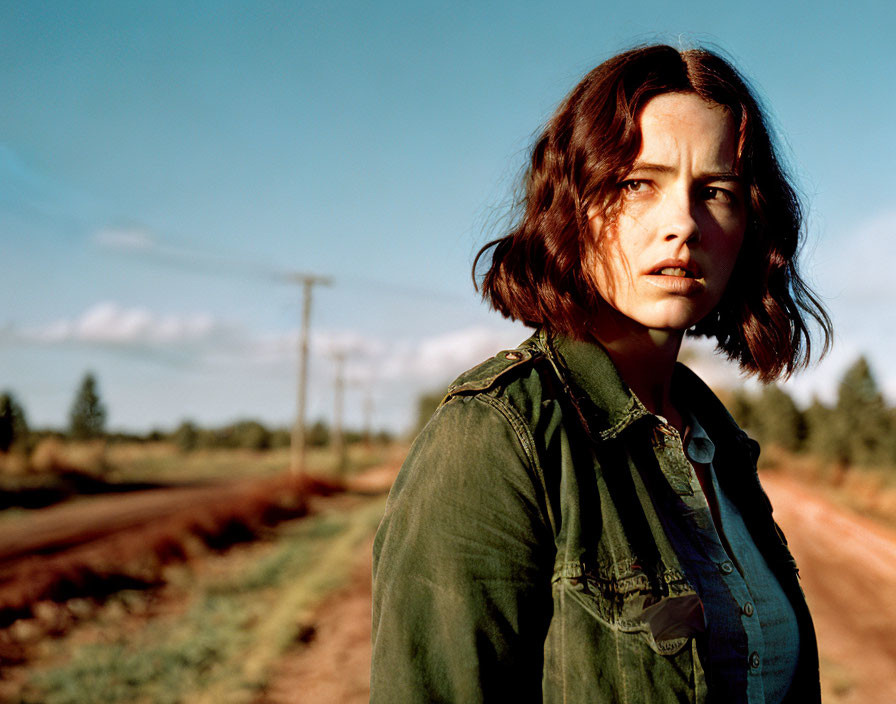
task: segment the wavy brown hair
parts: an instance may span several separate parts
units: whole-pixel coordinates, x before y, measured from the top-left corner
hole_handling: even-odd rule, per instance
[[[518,220],[508,234],[485,245],[477,254],[473,269],[475,282],[480,261],[490,256],[490,263],[481,278],[482,297],[506,317],[579,339],[586,338],[603,301],[586,269],[596,251],[587,211],[594,206],[611,218],[619,202],[619,184],[625,179],[641,147],[641,136],[637,121],[646,103],[659,94],[688,91],[731,111],[739,131],[737,168],[746,192],[747,228],[735,268],[720,304],[688,333],[715,338],[719,349],[764,382],[790,374],[810,361],[811,335],[806,321],[813,319],[821,327],[824,353],[830,345],[832,325],[822,305],[800,276],[796,265],[802,230],[801,204],[778,158],[760,105],[736,69],[719,55],[704,49],[677,50],[664,44],[631,49],[597,66],[572,90],[537,139],[521,189]]]

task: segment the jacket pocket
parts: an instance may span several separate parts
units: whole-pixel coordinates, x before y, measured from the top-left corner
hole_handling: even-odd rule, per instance
[[[663,655],[672,655],[682,650],[690,639],[706,629],[702,603],[695,591],[680,573],[670,571],[657,578],[651,579],[640,568],[618,577],[582,569],[582,574],[569,580],[570,594],[587,612],[610,627],[620,632],[639,636],[656,652]]]
[[[695,591],[679,573],[649,578],[643,571],[636,569],[620,576],[583,569],[568,565],[555,576],[555,618],[564,624],[552,623],[546,657],[552,664],[546,672],[561,676],[568,701],[586,700],[596,691],[608,701],[631,703],[678,702],[700,702],[706,699],[706,682],[698,644],[706,628],[701,601]],[[568,694],[580,689],[581,699]]]
[[[705,631],[705,624],[702,603],[695,593],[673,596],[663,596],[655,599],[652,597],[646,600],[644,608],[630,619],[620,620],[618,627],[620,631],[640,634],[657,653],[665,655],[675,654],[684,648],[690,639],[698,633]]]

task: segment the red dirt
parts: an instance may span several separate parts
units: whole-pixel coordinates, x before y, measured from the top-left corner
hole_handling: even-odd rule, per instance
[[[822,660],[822,678],[826,704],[882,704],[896,701],[896,598],[896,532],[833,503],[822,491],[783,474],[765,473],[762,480],[775,506],[775,516],[786,534],[801,570],[802,583],[816,623]],[[370,649],[370,543],[358,551],[356,571],[350,585],[329,597],[317,610],[306,646],[284,656],[259,704],[367,702]],[[60,551],[47,559],[75,555],[78,549],[100,548],[107,561],[114,542],[104,542],[88,524],[102,523],[115,532],[128,521],[146,528],[168,522],[174,513],[197,517],[200,494],[187,490],[93,500],[42,511],[24,524],[17,520],[6,525],[0,538],[0,576],[22,562],[24,545]],[[351,489],[370,493],[386,489],[394,476],[394,470],[381,469],[352,484]],[[89,539],[85,547],[66,550],[76,539]],[[278,491],[272,484],[260,492],[269,497]]]
[[[896,598],[896,533],[830,502],[823,494],[781,474],[763,475],[763,482],[776,508],[775,516],[785,533],[801,570],[802,584],[814,616],[820,644],[824,700],[826,704],[892,704],[896,699]],[[336,702],[359,704],[369,701],[368,677],[370,654],[370,543],[358,556],[358,570],[351,586],[326,601],[317,612],[315,636],[305,648],[284,658],[261,704],[329,704]]]
[[[340,487],[310,479],[285,476],[198,488],[158,490],[88,499],[72,504],[38,511],[5,524],[0,540],[0,628],[35,615],[35,606],[82,597],[98,599],[123,588],[138,588],[162,584],[165,565],[258,537],[266,528],[282,520],[306,514],[310,495],[330,493]],[[23,662],[29,654],[10,629],[0,630],[0,665]],[[53,618],[47,632],[58,632],[60,627]]]
[[[896,532],[851,511],[836,506],[820,492],[785,475],[776,473],[763,475],[762,481],[775,507],[775,516],[785,533],[800,570],[802,584],[814,618],[819,642],[826,702],[874,704],[892,704],[896,699]]]
[[[314,635],[305,648],[283,658],[264,695],[255,704],[325,703],[366,704],[369,700],[369,667],[371,655],[370,637],[372,537],[358,554],[358,561],[350,585],[330,596],[317,610],[314,621]]]
[[[314,632],[308,646],[283,658],[265,693],[257,700],[256,704],[288,704],[292,702],[356,704],[366,704],[369,700],[369,667],[371,655],[370,631],[372,550],[373,540],[372,535],[357,555],[355,567],[350,584],[328,597],[315,612]],[[381,493],[388,491],[397,474],[398,466],[385,466],[365,473],[349,482],[349,489],[360,492]]]

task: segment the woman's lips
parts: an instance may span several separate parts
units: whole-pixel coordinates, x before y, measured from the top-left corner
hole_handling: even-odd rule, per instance
[[[704,279],[700,278],[693,278],[689,276],[671,275],[666,275],[658,274],[649,274],[645,276],[647,282],[652,285],[671,293],[683,295],[693,295],[702,292],[705,288],[706,284]]]
[[[650,275],[659,275],[683,277],[694,278],[698,279],[702,277],[702,270],[698,263],[692,259],[688,260],[673,258],[658,262],[647,273]]]
[[[683,268],[670,267],[666,267],[657,272],[661,275],[665,275],[681,277],[689,277],[693,278],[694,274],[690,272]]]

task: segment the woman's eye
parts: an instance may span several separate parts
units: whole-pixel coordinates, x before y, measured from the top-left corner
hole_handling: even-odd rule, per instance
[[[620,189],[625,192],[632,193],[638,192],[644,190],[646,185],[644,181],[640,180],[630,180],[620,183]]]
[[[704,197],[706,200],[715,201],[726,203],[734,203],[734,196],[732,192],[718,187],[706,187],[704,190]]]

